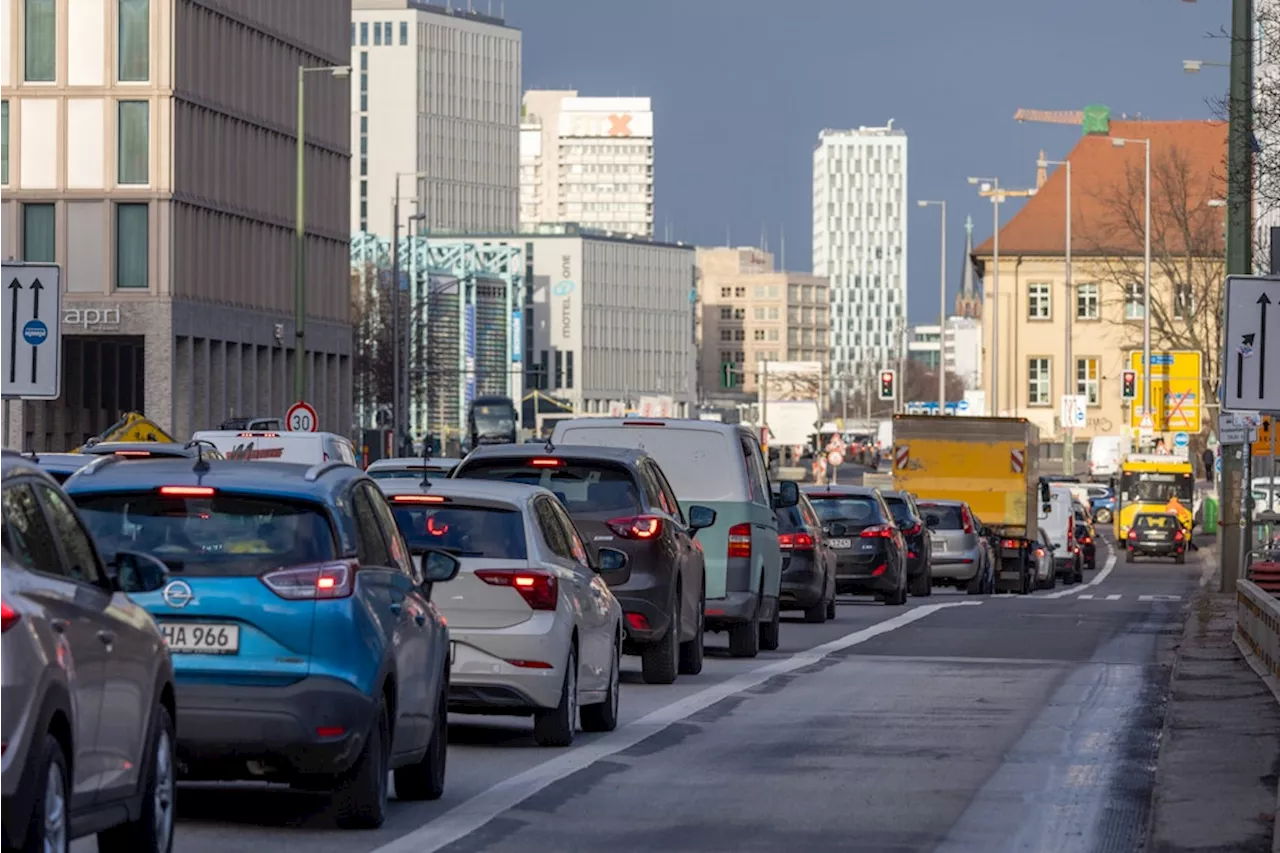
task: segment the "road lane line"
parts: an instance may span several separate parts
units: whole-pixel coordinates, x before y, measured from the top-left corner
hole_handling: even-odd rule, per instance
[[[1111,544],[1107,543],[1109,555],[1103,568],[1091,581],[1077,586],[1070,587],[1060,591],[1047,594],[1039,597],[1046,599],[1055,599],[1077,594],[1101,584],[1112,572],[1116,563],[1116,553]]]
[[[432,853],[469,835],[546,787],[603,759],[625,750],[722,700],[748,690],[774,677],[808,667],[831,655],[918,621],[940,610],[981,605],[981,600],[922,605],[885,621],[738,675],[651,712],[611,733],[504,780],[463,802],[424,825],[369,853]]]

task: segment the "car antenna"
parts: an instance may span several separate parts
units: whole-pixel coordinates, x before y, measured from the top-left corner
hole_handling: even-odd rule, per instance
[[[39,463],[39,457],[36,450],[34,448],[23,451],[23,455],[28,457],[31,461]]]
[[[555,447],[552,441],[552,437],[548,436],[546,443],[544,447],[544,452],[550,454],[555,452]]]
[[[429,488],[431,484],[429,477],[428,464],[431,457],[431,444],[429,436],[423,436],[423,478],[419,485],[423,488]]]
[[[211,469],[208,461],[203,458],[203,446],[204,442],[201,440],[193,440],[184,446],[189,449],[193,444],[197,452],[197,460],[193,468],[193,472],[199,475],[206,473]]]

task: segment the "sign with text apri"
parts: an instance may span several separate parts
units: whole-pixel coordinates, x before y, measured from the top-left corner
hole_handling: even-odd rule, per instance
[[[62,294],[59,266],[52,264],[5,262],[3,268],[3,354],[0,378],[4,399],[52,400],[59,398],[62,372],[61,357],[61,338]]]
[[[1280,412],[1280,279],[1249,276],[1228,276],[1226,282],[1222,366],[1222,411]]]

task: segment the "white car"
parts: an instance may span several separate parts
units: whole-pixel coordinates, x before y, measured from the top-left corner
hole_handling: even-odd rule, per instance
[[[1053,554],[1057,547],[1051,540],[1046,530],[1040,528],[1039,539],[1033,552],[1035,562],[1036,586],[1040,589],[1055,589],[1057,577],[1054,567]]]
[[[425,460],[421,457],[394,457],[374,461],[367,466],[366,473],[371,477],[378,480],[411,477],[421,477],[424,472],[431,476],[447,478],[461,460],[456,458],[429,458]]]
[[[617,727],[623,626],[622,610],[606,582],[624,583],[629,572],[626,554],[615,549],[599,548],[597,565],[591,565],[582,538],[555,495],[542,487],[494,481],[439,479],[424,487],[412,479],[386,479],[378,481],[411,548],[426,545],[455,555],[462,565],[455,579],[434,602],[449,624],[451,647],[449,707],[453,712],[498,715],[533,715],[535,740],[542,746],[569,746],[579,725],[586,731],[611,731]]]

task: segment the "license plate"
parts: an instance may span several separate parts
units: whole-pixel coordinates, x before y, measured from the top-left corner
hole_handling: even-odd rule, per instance
[[[947,551],[947,545],[945,540],[939,537],[932,537],[931,540],[933,550],[943,552]]]
[[[836,549],[847,549],[851,547],[853,543],[851,539],[847,538],[837,538],[828,540],[831,548]]]
[[[239,654],[239,625],[211,623],[185,623],[162,622],[160,626],[165,641],[172,653],[197,654]]]
[[[1163,539],[1167,538],[1168,534],[1161,532],[1154,532],[1148,534],[1148,538],[1155,539]]]

